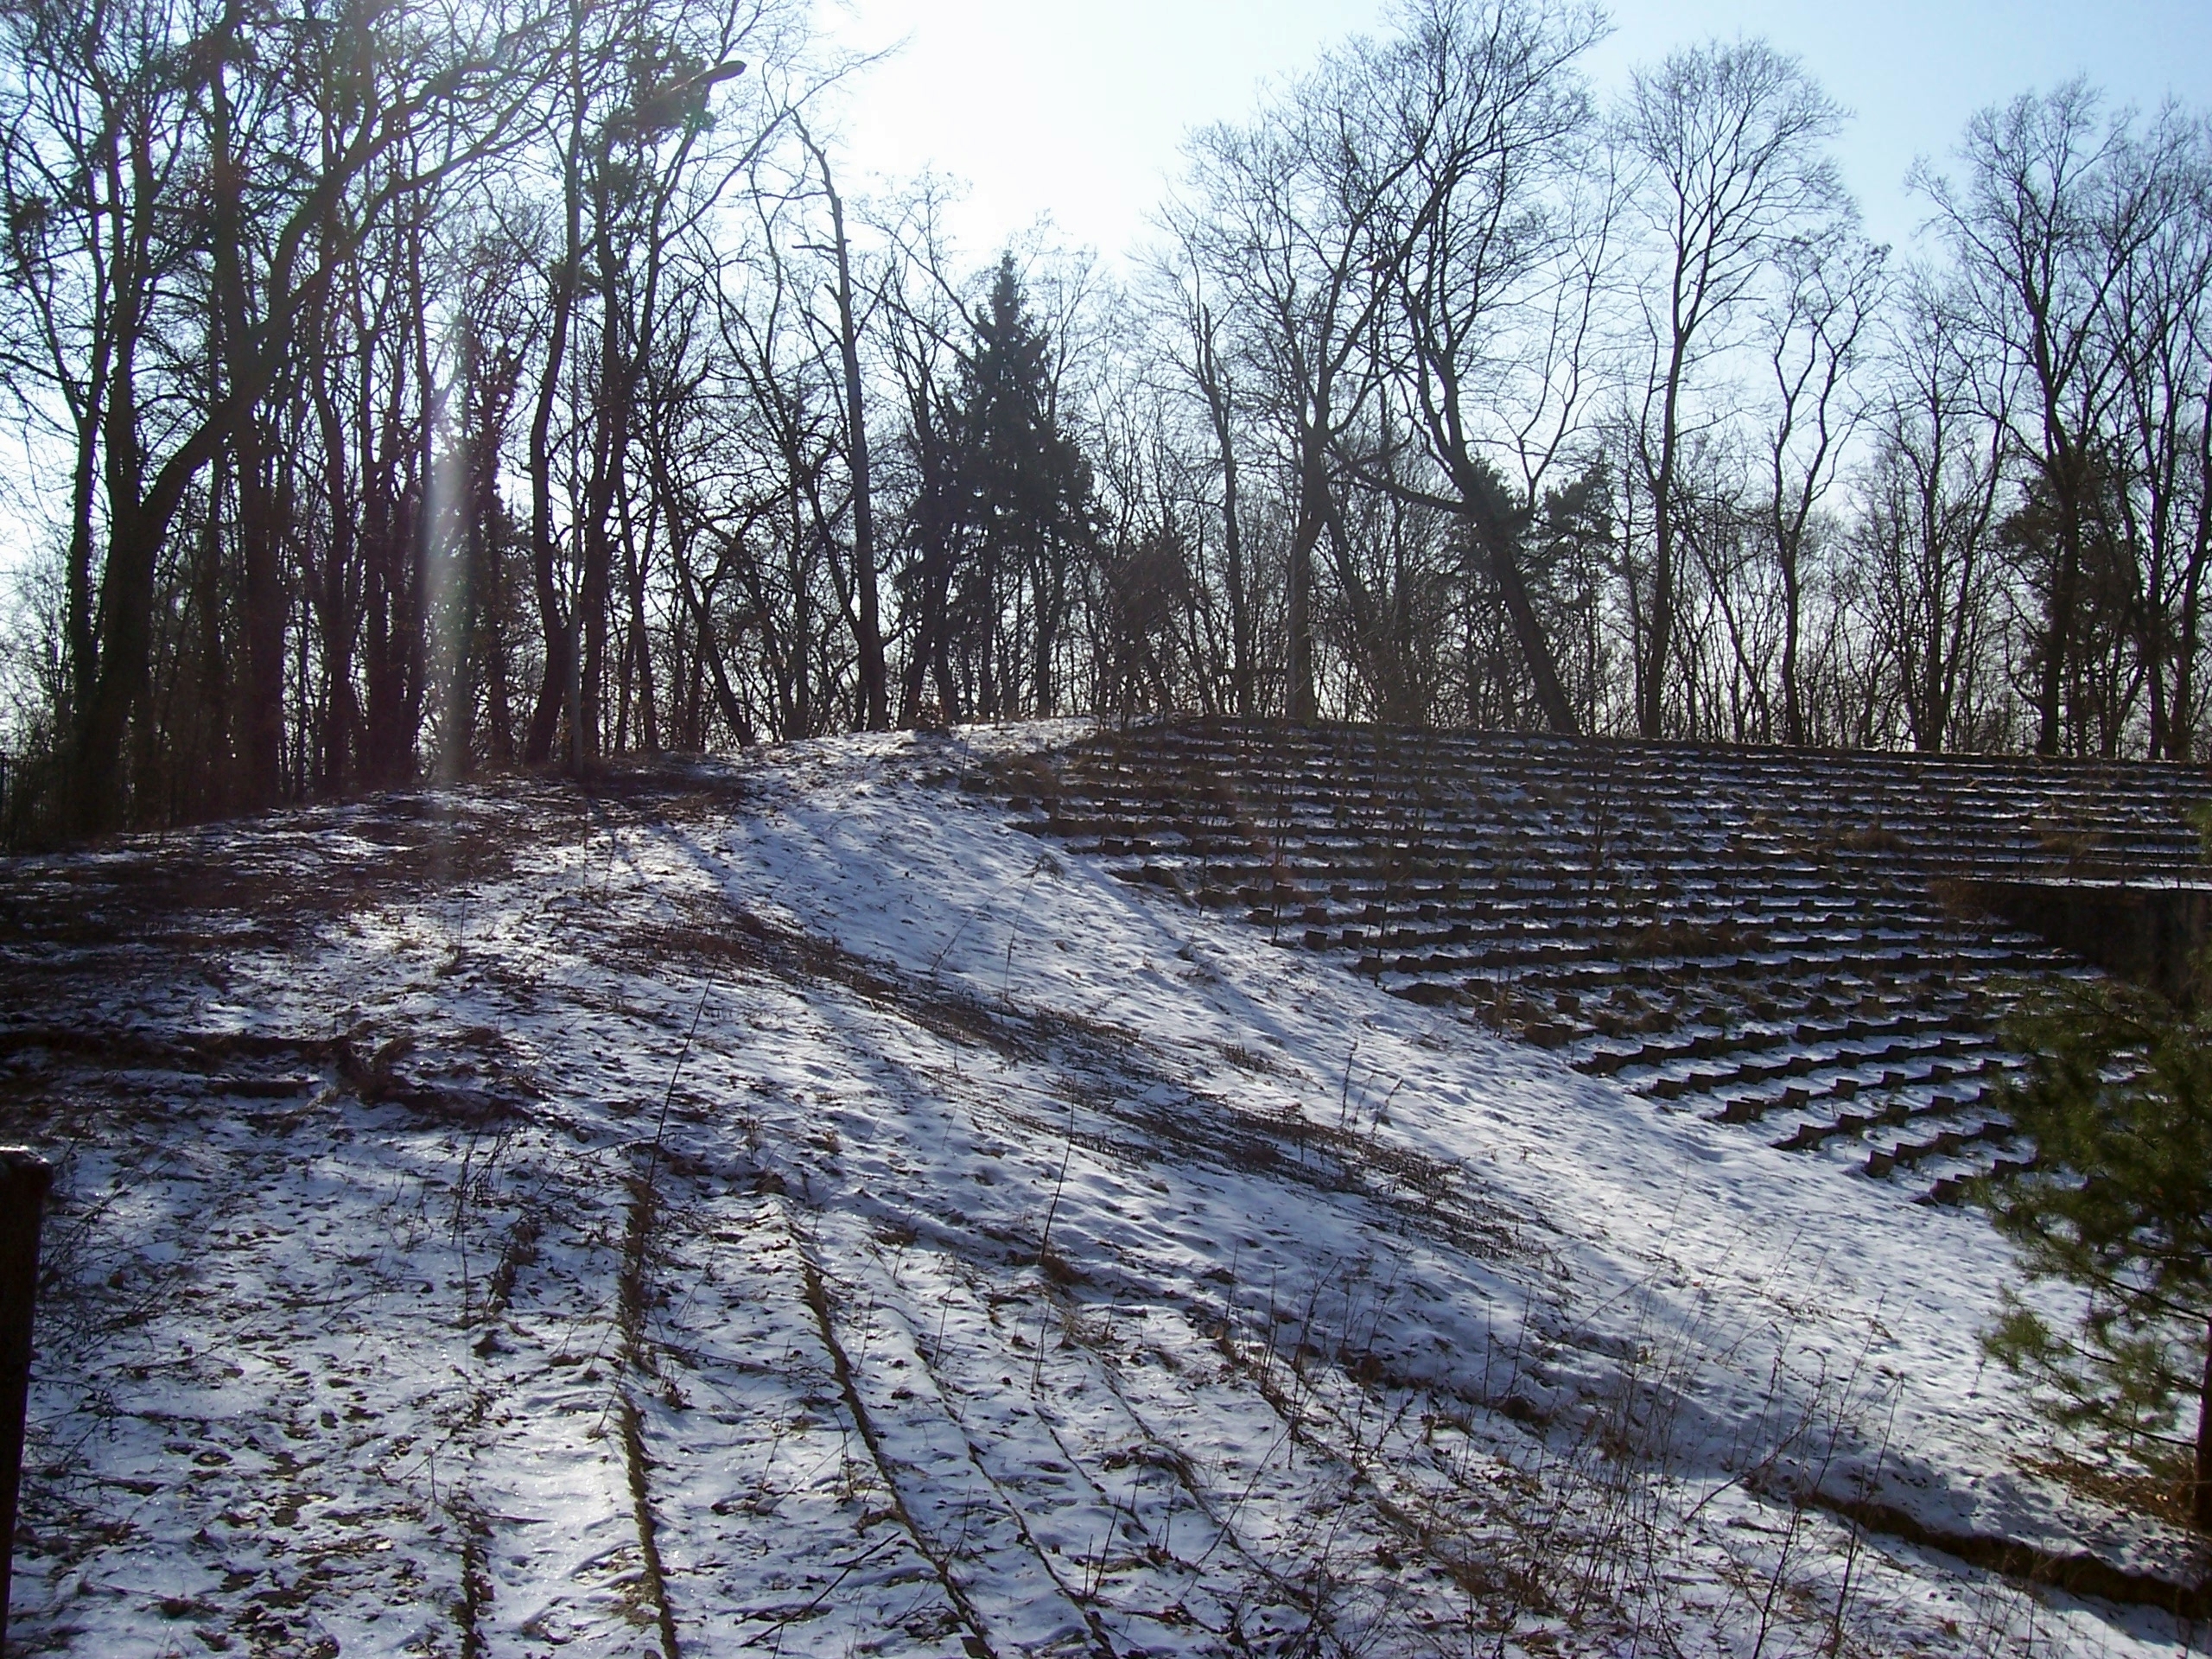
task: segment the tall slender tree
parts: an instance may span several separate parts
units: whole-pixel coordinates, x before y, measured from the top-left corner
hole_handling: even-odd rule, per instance
[[[1637,169],[1651,264],[1638,290],[1644,369],[1630,391],[1632,450],[1651,537],[1636,672],[1637,729],[1648,739],[1663,735],[1689,503],[1685,491],[1688,455],[1702,418],[1694,407],[1703,367],[1738,340],[1738,327],[1779,255],[1827,237],[1851,210],[1827,145],[1842,114],[1796,60],[1757,39],[1684,49],[1636,76],[1618,118],[1618,144]]]

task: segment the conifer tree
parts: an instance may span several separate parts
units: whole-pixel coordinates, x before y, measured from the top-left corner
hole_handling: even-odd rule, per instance
[[[2040,1386],[2054,1419],[2108,1450],[2133,1453],[2157,1471],[2188,1472],[2193,1524],[2212,1532],[2212,1016],[2127,986],[2104,983],[2072,988],[2026,1020],[2017,1035],[2031,1058],[2026,1081],[2007,1092],[2013,1120],[2039,1148],[2037,1168],[2023,1177],[1986,1184],[1980,1198],[2031,1279],[2063,1281],[2086,1293],[2082,1312],[2070,1329],[2056,1327],[2008,1291],[2000,1322],[1983,1338],[1991,1355]],[[2191,1399],[2196,1407],[2193,1447],[2183,1431]]]
[[[982,713],[990,717],[1057,713],[1056,661],[1072,595],[1075,562],[1090,541],[1092,475],[1078,442],[1065,429],[1048,333],[1031,317],[1011,254],[1001,257],[987,300],[974,316],[975,344],[963,365],[961,472],[962,505],[973,559],[969,574]],[[989,637],[1002,618],[1014,622],[1002,641]]]

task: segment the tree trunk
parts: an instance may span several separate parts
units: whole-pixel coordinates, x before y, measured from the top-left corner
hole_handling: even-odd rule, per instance
[[[262,421],[250,406],[241,410],[228,448],[234,473],[244,569],[246,658],[245,801],[252,808],[266,807],[281,798],[283,785],[285,607],[273,494],[269,486]],[[246,364],[251,348],[244,243],[243,166],[232,150],[226,59],[239,16],[235,9],[226,14],[209,80],[209,175],[213,197],[213,263],[221,343],[232,387],[251,374]]]
[[[1673,650],[1675,550],[1675,481],[1677,458],[1679,388],[1687,343],[1678,334],[1664,392],[1660,461],[1651,481],[1654,547],[1647,652],[1640,665],[1637,691],[1639,737],[1656,741],[1664,735],[1664,687],[1666,670]]]
[[[2072,653],[2075,613],[2082,557],[2082,499],[2090,483],[2090,457],[2084,448],[2069,437],[2056,406],[2057,389],[2041,349],[2037,353],[2044,399],[2044,451],[2041,477],[2050,491],[2057,521],[2056,567],[2047,599],[2045,652],[2036,701],[2038,715],[2037,753],[2053,757],[2061,752],[2065,705],[2066,671]]]
[[[632,512],[632,493],[626,489],[618,501],[623,550],[631,670],[635,683],[637,746],[651,755],[661,750],[661,728],[653,661],[645,602],[650,572]]]
[[[2191,757],[2193,726],[2196,701],[2194,675],[2200,628],[2201,585],[2209,556],[2212,556],[2212,490],[2200,486],[2183,576],[2177,647],[2168,759],[2186,763]],[[2199,480],[2212,479],[2212,387],[2207,388],[2200,416],[2196,460]]]
[[[2212,1534],[2212,1320],[2208,1320],[2205,1363],[2200,1389],[2199,1421],[2196,1448],[2192,1511],[2193,1522],[2198,1530]]]
[[[2038,718],[2037,754],[2048,757],[2058,755],[2061,748],[2065,671],[2071,651],[2071,631],[2076,600],[2080,559],[2078,514],[2069,489],[2059,502],[2060,532],[2059,564],[2054,578],[2046,619],[2045,656],[2037,696]]]
[[[727,725],[741,744],[749,745],[755,740],[752,725],[727,675],[707,602],[697,592],[688,569],[679,567],[679,583],[683,598],[694,616],[698,637],[695,659],[695,675],[702,664],[710,676],[718,707]],[[689,747],[702,747],[695,734],[690,738]]]
[[[1781,562],[1784,592],[1784,637],[1781,669],[1784,708],[1784,742],[1792,747],[1802,747],[1807,743],[1807,728],[1799,671],[1802,601],[1796,549],[1793,546],[1783,556]]]
[[[1516,554],[1516,537],[1504,516],[1506,504],[1497,501],[1492,486],[1462,445],[1454,445],[1452,474],[1465,515],[1499,591],[1516,644],[1533,682],[1538,704],[1551,731],[1563,734],[1575,734],[1579,727]]]
[[[61,687],[60,728],[67,732],[89,700],[97,670],[98,651],[93,620],[92,573],[101,398],[105,366],[97,365],[88,380],[85,404],[79,417],[76,462],[73,480],[71,527],[66,568],[66,635],[69,657],[69,672]]]
[[[101,626],[99,671],[79,729],[73,768],[73,808],[79,834],[95,835],[120,827],[127,804],[124,741],[149,683],[155,573],[160,549],[190,482],[215,457],[241,399],[235,392],[172,454],[142,494],[143,462],[128,352],[120,352],[107,416],[109,537],[99,606]]]
[[[930,403],[934,392],[925,384],[910,391],[909,429],[918,468],[913,533],[919,556],[919,599],[903,694],[902,723],[912,728],[921,720],[925,693],[934,684],[939,719],[950,721],[957,714],[950,662],[950,588],[957,514],[946,442],[938,429]]]
[[[257,810],[275,804],[283,794],[285,603],[277,542],[274,495],[269,486],[260,421],[250,414],[239,423],[233,448],[244,563],[247,674],[245,804]]]
[[[1325,527],[1326,482],[1321,476],[1319,455],[1310,455],[1301,469],[1299,512],[1288,556],[1287,607],[1287,648],[1285,714],[1293,723],[1310,723],[1317,715],[1312,605],[1315,549]]]
[[[200,720],[205,781],[200,798],[200,810],[213,818],[230,814],[235,769],[231,757],[232,690],[222,634],[222,531],[219,499],[213,491],[203,522],[193,579],[198,614],[200,664]]]
[[[552,521],[550,430],[554,407],[558,403],[581,270],[582,181],[580,174],[584,96],[571,39],[571,126],[563,156],[564,240],[561,257],[551,272],[551,305],[545,360],[529,439],[528,468],[531,491],[531,549],[534,585],[544,648],[543,677],[524,748],[525,764],[542,765],[551,758],[563,705],[569,702],[575,645],[569,618],[563,613],[556,569],[556,556]]]
[[[1237,460],[1235,448],[1230,386],[1219,365],[1213,342],[1213,319],[1202,306],[1198,321],[1198,372],[1215,435],[1223,483],[1224,547],[1231,637],[1231,705],[1237,718],[1248,720],[1253,716],[1253,643],[1244,568]]]
[[[868,730],[882,731],[890,726],[887,671],[880,622],[870,454],[847,233],[842,198],[835,188],[825,154],[802,126],[798,130],[821,169],[830,213],[836,265],[836,302],[853,512],[853,576],[858,602],[855,629],[863,719]]]

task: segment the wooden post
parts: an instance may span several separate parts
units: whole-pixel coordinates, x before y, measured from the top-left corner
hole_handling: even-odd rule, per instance
[[[0,1652],[5,1651],[7,1616],[33,1334],[33,1315],[38,1274],[38,1248],[44,1203],[52,1178],[49,1165],[26,1149],[0,1147]]]

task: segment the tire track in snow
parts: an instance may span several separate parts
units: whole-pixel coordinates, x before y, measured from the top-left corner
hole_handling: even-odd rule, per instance
[[[480,1335],[468,1349],[480,1406],[466,1438],[467,1470],[456,1495],[464,1578],[460,1607],[465,1649],[486,1656],[576,1643],[613,1649],[632,1637],[641,1561],[620,1438],[593,1432],[609,1409],[608,1386],[598,1368],[620,1329],[609,1330],[607,1283],[620,1277],[620,1217],[605,1201],[599,1168],[555,1141],[554,1165],[539,1185],[532,1204],[499,1257],[480,1314]]]
[[[964,1642],[974,1659],[996,1659],[976,1608],[951,1570],[950,1554],[918,1525],[905,1499],[897,1467],[886,1452],[875,1423],[860,1395],[850,1360],[837,1335],[835,1319],[820,1270],[802,1246],[799,1255],[806,1287],[806,1300],[814,1315],[823,1343],[831,1357],[836,1376],[847,1409],[889,1491],[896,1516],[935,1570],[946,1594],[968,1628]]]
[[[1270,1603],[1262,1593],[1285,1588],[1221,1523],[1189,1457],[1154,1428],[1130,1402],[1107,1351],[1084,1336],[1084,1310],[1060,1295],[1039,1290],[1048,1313],[1061,1326],[1062,1340],[1031,1356],[1045,1408],[1023,1409],[989,1388],[994,1356],[1003,1361],[1003,1351],[982,1345],[960,1357],[986,1374],[963,1393],[988,1408],[1002,1403],[1043,1434],[1092,1495],[1090,1525],[1100,1541],[1085,1600],[1097,1605],[1135,1651],[1179,1645],[1175,1627],[1194,1624],[1234,1649],[1237,1634],[1250,1624],[1287,1629],[1298,1608],[1293,1598]],[[1228,1585],[1207,1574],[1205,1563],[1227,1536],[1241,1570]],[[1205,1548],[1192,1560],[1174,1550],[1177,1522],[1193,1516],[1201,1525]],[[1124,1526],[1145,1538],[1146,1549],[1116,1566],[1112,1551]],[[1143,1499],[1141,1471],[1148,1467],[1169,1471],[1165,1498]],[[1121,1467],[1134,1470],[1126,1497],[1109,1498],[1105,1478]],[[994,1435],[968,1424],[971,1446],[1012,1444],[1015,1434]],[[932,1363],[940,1375],[947,1370],[948,1336],[939,1336]],[[1141,1599],[1149,1587],[1159,1611],[1147,1611]],[[950,1332],[964,1336],[971,1323],[965,1320]],[[995,1325],[987,1312],[975,1325]],[[1089,1402],[1094,1388],[1105,1403]],[[1156,1627],[1149,1638],[1136,1627]]]
[[[1094,1611],[1068,1589],[1014,1497],[991,1472],[982,1453],[936,1379],[905,1319],[873,1295],[863,1317],[861,1363],[855,1365],[821,1267],[802,1242],[810,1304],[836,1360],[841,1387],[880,1469],[899,1496],[901,1517],[939,1568],[984,1651],[1046,1655],[1086,1653],[1110,1659],[1116,1649]],[[958,1533],[948,1541],[941,1516],[957,1521]],[[880,1372],[905,1372],[894,1388]]]
[[[655,1192],[650,1177],[632,1174],[626,1183],[628,1192],[621,1269],[618,1281],[619,1324],[622,1339],[621,1378],[615,1388],[620,1433],[640,1555],[643,1586],[652,1599],[664,1659],[681,1659],[677,1627],[669,1596],[650,1488],[650,1465],[631,1377],[653,1371],[645,1327],[648,1254],[655,1217]]]
[[[685,1290],[652,1317],[661,1390],[637,1396],[652,1444],[664,1450],[656,1471],[662,1554],[690,1650],[718,1655],[804,1644],[809,1652],[850,1651],[897,1632],[901,1653],[959,1659],[963,1618],[944,1592],[936,1568],[899,1520],[893,1495],[852,1421],[807,1296],[799,1250],[778,1198],[757,1179],[750,1185],[722,1178],[698,1183],[681,1198],[667,1187],[658,1271]]]

